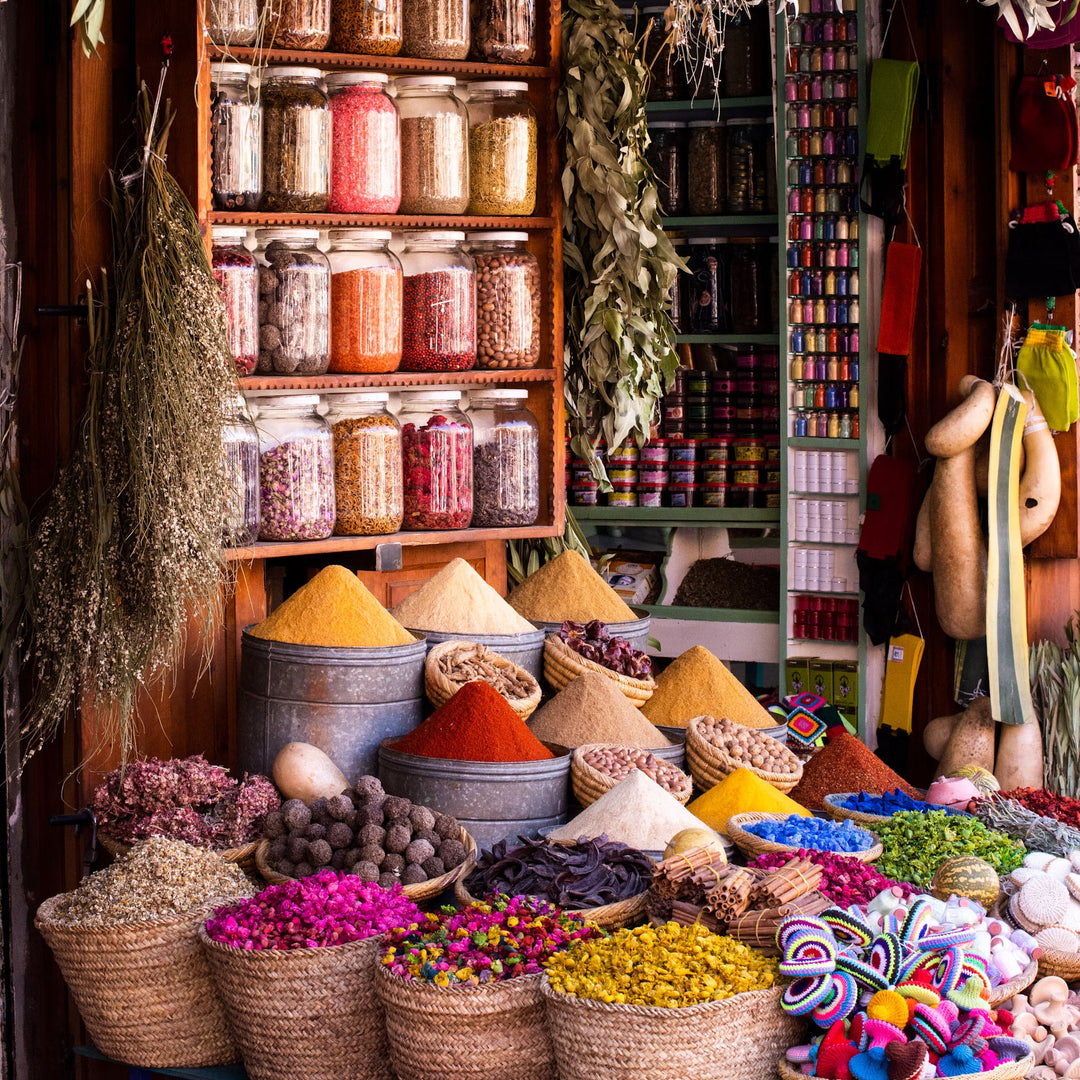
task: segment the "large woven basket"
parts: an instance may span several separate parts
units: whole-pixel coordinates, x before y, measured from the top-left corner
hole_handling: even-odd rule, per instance
[[[571,649],[554,633],[545,638],[544,653],[544,678],[554,689],[561,690],[578,677],[589,672],[598,673],[612,680],[620,691],[634,704],[639,707],[651,697],[657,685],[652,678],[638,679],[623,675],[583,657]]]
[[[776,740],[753,729],[747,729],[753,736],[776,744],[784,760],[791,762],[792,772],[775,772],[745,764],[732,757],[725,748],[716,746],[701,733],[700,726],[705,717],[700,716],[687,721],[686,744],[687,762],[692,775],[700,788],[708,790],[738,768],[746,768],[786,795],[796,786],[803,774],[803,766],[795,754]]]
[[[1080,980],[1080,953],[1067,953],[1044,948],[1037,962],[1037,977],[1057,976],[1068,982]],[[1021,925],[1010,904],[999,895],[998,903],[993,906],[990,913],[1014,928],[1028,929]]]
[[[593,743],[583,745],[575,749],[571,761],[571,784],[576,799],[583,808],[594,802],[617,785],[618,781],[612,776],[596,768],[584,760],[584,754],[593,749],[616,748],[615,744],[603,744]],[[691,778],[677,769],[684,781],[678,790],[669,792],[679,803],[685,806],[691,798],[693,787]],[[661,760],[661,764],[676,768],[672,763]]]
[[[1039,962],[1033,959],[1024,970],[1014,978],[991,989],[988,1001],[989,1008],[996,1008],[1002,1005],[1015,995],[1022,992],[1035,981],[1036,977],[1039,973]]]
[[[250,1080],[337,1080],[348,1077],[363,1077],[367,1080],[392,1080],[382,1007],[374,989],[374,976],[381,950],[381,937],[327,947],[283,950],[247,950],[211,940],[202,926],[198,933],[235,1042]]]
[[[241,869],[250,874],[256,871],[255,852],[259,841],[252,841],[247,844],[232,848],[220,850],[215,853],[227,862],[239,865]],[[125,854],[131,849],[132,845],[117,841],[99,832],[97,839],[99,844],[113,857]]]
[[[375,976],[376,989],[385,1011],[390,1060],[397,1080],[446,1080],[451,1077],[472,1080],[557,1080],[553,1051],[545,1020],[539,973],[478,986],[439,987],[430,983],[400,978],[379,964]]]
[[[606,1003],[554,992],[544,976],[543,989],[548,1025],[557,1060],[560,1080],[765,1080],[772,1075],[776,1060],[802,1034],[803,1022],[784,1013],[780,1008],[781,988],[745,993],[727,999],[679,1008],[670,1008]]]
[[[449,701],[464,684],[452,680],[439,668],[443,657],[452,652],[464,652],[471,658],[482,658],[496,667],[503,669],[514,669],[519,679],[530,687],[528,697],[518,698],[503,697],[521,719],[526,720],[539,705],[541,700],[541,688],[536,679],[525,669],[492,651],[482,644],[466,641],[450,640],[434,645],[425,660],[425,691],[433,706],[437,708]],[[479,677],[477,681],[487,681]]]
[[[991,1070],[975,1074],[965,1074],[954,1077],[953,1080],[1020,1080],[1028,1074],[1034,1065],[1034,1055],[1032,1054],[1016,1062],[1004,1063]],[[777,1070],[782,1080],[819,1080],[815,1077],[809,1076],[787,1061],[786,1057],[780,1059],[777,1065]]]
[[[402,886],[404,892],[417,904],[437,897],[460,878],[471,872],[475,864],[478,852],[475,839],[462,827],[458,836],[466,850],[466,858],[459,866],[436,878],[423,882]],[[268,884],[281,884],[297,879],[281,874],[272,868],[267,860],[269,841],[265,839],[259,842],[255,855],[258,872]]]
[[[60,898],[54,896],[39,907],[34,922],[52,951],[95,1046],[107,1056],[144,1069],[209,1067],[239,1061],[197,932],[214,908],[228,901],[224,898],[196,911],[129,924],[113,924],[102,927],[82,927],[60,923],[55,914]]]
[[[826,812],[836,820],[849,819],[858,824],[871,826],[889,821],[892,815],[878,815],[850,810],[841,804],[855,793],[837,793],[823,796],[823,801]],[[971,816],[964,811],[949,807],[925,804],[925,811],[943,810],[950,816]]]
[[[750,857],[765,853],[776,852],[795,852],[799,850],[797,846],[780,844],[763,838],[746,831],[746,826],[768,820],[782,820],[786,815],[749,812],[733,815],[729,818],[724,830],[744,854]],[[875,838],[875,842],[868,850],[856,852],[831,852],[853,857],[868,863],[881,856],[883,852],[883,845]]]

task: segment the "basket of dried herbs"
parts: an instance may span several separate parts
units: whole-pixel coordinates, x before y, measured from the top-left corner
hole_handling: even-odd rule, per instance
[[[479,680],[487,683],[503,696],[514,711],[525,721],[541,703],[541,690],[538,682],[528,671],[480,643],[456,640],[449,640],[433,646],[425,661],[425,690],[430,701],[437,708],[446,703],[465,683]]]

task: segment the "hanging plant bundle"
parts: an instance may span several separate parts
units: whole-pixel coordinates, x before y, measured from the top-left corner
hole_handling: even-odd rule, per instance
[[[72,701],[93,700],[99,744],[116,747],[125,761],[134,747],[136,694],[180,661],[185,649],[189,622],[201,624],[204,654],[221,605],[224,564],[220,550],[225,506],[219,404],[235,387],[222,305],[192,208],[164,162],[172,112],[167,102],[160,111],[144,83],[137,98],[137,150],[110,176],[113,254],[112,289],[89,301],[90,350],[88,400],[71,458],[29,543],[31,579],[22,642],[35,663],[38,687],[23,724],[24,754],[28,757],[56,734]]]

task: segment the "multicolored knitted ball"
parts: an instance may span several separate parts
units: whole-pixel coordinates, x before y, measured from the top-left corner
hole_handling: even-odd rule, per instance
[[[831,974],[832,990],[828,997],[814,1007],[811,1013],[811,1018],[818,1027],[831,1029],[838,1020],[844,1020],[851,1016],[858,1006],[859,992],[855,979],[848,973],[835,971]]]

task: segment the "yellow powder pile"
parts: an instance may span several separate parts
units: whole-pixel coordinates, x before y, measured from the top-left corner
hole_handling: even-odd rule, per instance
[[[535,627],[512,608],[481,576],[469,563],[460,558],[455,558],[430,579],[392,609],[392,613],[399,623],[412,629],[454,633],[505,635],[535,632]]]
[[[519,614],[533,621],[558,623],[567,620],[584,623],[593,620],[611,623],[636,621],[638,617],[592,567],[588,561],[575,551],[566,550],[555,559],[539,568],[510,594],[509,603]]]
[[[685,727],[689,720],[702,715],[723,717],[751,728],[764,728],[775,726],[776,721],[717,658],[702,646],[695,646],[682,654],[656,678],[657,688],[641,710],[652,723],[663,726]]]
[[[286,643],[328,647],[383,647],[413,643],[416,639],[393,618],[350,570],[337,564],[326,567],[284,602],[270,615],[249,632],[256,637]]]
[[[748,769],[738,768],[718,784],[689,804],[687,810],[718,832],[724,832],[729,817],[735,814],[749,812],[812,816],[809,811]]]

